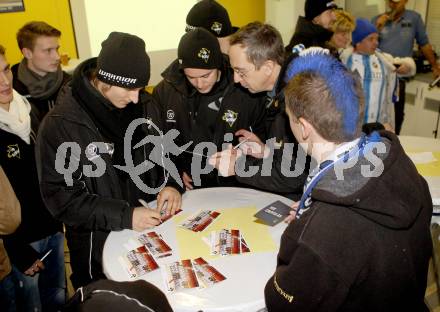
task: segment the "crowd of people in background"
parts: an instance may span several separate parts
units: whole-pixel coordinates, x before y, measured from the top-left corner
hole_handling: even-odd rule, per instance
[[[185,31],[178,44],[176,59],[162,72],[163,79],[149,95],[150,61],[143,39],[131,34],[114,31],[103,41],[99,55],[80,64],[71,76],[61,69],[59,50],[61,31],[42,21],[29,22],[17,32],[17,44],[24,58],[13,66],[7,61],[5,49],[0,45],[0,305],[1,311],[39,311],[120,309],[134,305],[134,310],[144,307],[156,311],[172,311],[171,307],[160,290],[145,282],[107,282],[102,267],[102,251],[109,232],[127,229],[142,231],[158,225],[163,214],[174,214],[181,206],[183,193],[198,188],[225,186],[251,187],[280,194],[295,200],[281,241],[276,270],[264,289],[267,311],[328,311],[425,310],[424,296],[431,245],[429,230],[432,202],[426,183],[405,154],[397,138],[403,123],[406,80],[416,74],[416,65],[412,57],[415,40],[431,66],[434,76],[440,75],[440,69],[419,14],[405,8],[407,0],[386,0],[390,10],[370,20],[351,15],[329,0],[305,0],[304,16],[299,16],[292,38],[286,47],[278,30],[267,23],[252,22],[240,28],[233,27],[226,9],[214,0],[201,0],[188,12]],[[131,124],[141,118],[148,121],[133,131],[133,142],[176,130],[175,144],[186,147],[172,156],[178,172],[177,177],[155,163],[143,171],[136,182],[125,169],[125,135]],[[67,303],[64,257],[64,238],[69,248],[73,287],[81,290]],[[380,175],[368,177],[360,175],[362,165],[367,164],[368,152],[381,160],[384,168]],[[355,150],[360,151],[358,162],[341,181],[332,169],[353,156]],[[134,166],[143,164],[155,150],[152,143],[131,151]],[[157,200],[157,209],[144,209],[139,200]],[[261,168],[252,177],[242,176],[239,172],[251,167]],[[138,184],[144,184],[158,190],[153,195],[144,192]],[[99,289],[110,290],[124,296],[98,293]],[[72,168],[68,180],[60,168]],[[284,173],[292,168],[300,173],[293,176]],[[97,161],[106,169],[98,174]],[[271,168],[264,170],[267,159],[271,159]],[[198,148],[202,143],[210,143],[209,148]],[[325,144],[329,149],[311,148]],[[370,143],[384,147],[370,149]],[[194,162],[202,169],[195,173]]]

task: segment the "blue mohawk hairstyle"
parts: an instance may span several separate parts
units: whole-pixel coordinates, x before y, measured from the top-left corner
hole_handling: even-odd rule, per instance
[[[328,53],[328,50],[320,48],[309,48],[299,53],[299,56],[293,59],[288,66],[284,79],[286,83],[295,76],[302,73],[314,73],[320,76],[326,83],[335,102],[336,108],[343,115],[343,127],[346,134],[352,136],[356,133],[359,114],[359,100],[355,88],[355,79],[348,71],[342,63]]]

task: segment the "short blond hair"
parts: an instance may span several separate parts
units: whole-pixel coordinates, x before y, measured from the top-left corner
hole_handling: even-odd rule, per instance
[[[333,33],[340,32],[353,32],[355,28],[355,20],[353,16],[348,12],[343,10],[335,10],[335,14],[336,18],[332,24],[330,26],[331,31],[335,32]]]

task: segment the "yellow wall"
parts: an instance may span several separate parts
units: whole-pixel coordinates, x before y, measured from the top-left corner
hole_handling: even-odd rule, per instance
[[[19,62],[23,58],[16,42],[16,32],[26,23],[35,20],[40,20],[44,21],[58,29],[62,32],[60,43],[60,52],[65,52],[72,58],[77,58],[74,37],[69,8],[68,0],[24,0],[25,12],[4,13],[0,13],[0,42],[6,49],[6,54],[9,62],[12,64]]]
[[[233,26],[242,27],[250,22],[257,21],[265,22],[265,0],[216,0],[220,3],[226,8],[229,14]]]

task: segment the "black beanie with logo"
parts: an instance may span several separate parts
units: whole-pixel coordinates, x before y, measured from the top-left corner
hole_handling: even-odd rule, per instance
[[[150,60],[147,54],[144,40],[134,35],[120,32],[112,32],[101,44],[102,48],[97,59],[97,78],[101,81],[111,85],[130,89],[135,88],[141,88],[147,86],[150,78]]]
[[[305,18],[310,21],[321,14],[327,10],[335,8],[337,8],[337,6],[335,2],[331,0],[306,0],[305,5]]]
[[[234,33],[237,28],[232,26],[227,10],[221,5],[217,2],[213,0],[202,0],[194,5],[189,12],[186,18],[186,31],[189,31],[199,27],[203,28],[211,32],[214,36],[219,37],[225,37],[230,35]]]
[[[178,50],[178,61],[181,68],[213,69],[218,69],[222,68],[223,58],[217,38],[208,31],[202,28],[199,28],[192,30],[183,35],[179,43]]]

